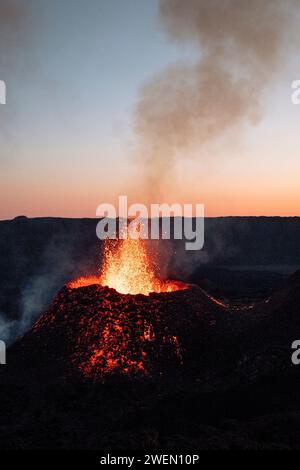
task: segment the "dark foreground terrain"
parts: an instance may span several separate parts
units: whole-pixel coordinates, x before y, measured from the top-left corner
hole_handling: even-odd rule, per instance
[[[255,306],[232,307],[228,304],[221,304],[196,285],[179,292],[141,296],[124,296],[110,289],[97,286],[85,287],[73,290],[65,286],[42,317],[26,335],[11,347],[8,353],[8,365],[0,369],[0,409],[1,413],[0,444],[1,448],[34,449],[168,450],[233,449],[253,449],[300,448],[300,370],[291,363],[291,344],[300,334],[300,274],[296,273],[276,294]]]
[[[66,228],[71,221],[55,222],[61,229],[57,240],[48,237],[49,245],[57,247],[49,252],[39,236],[30,244],[23,226],[24,239],[19,244],[21,261],[10,264],[14,245],[1,254],[7,266],[3,273],[2,306],[21,305],[18,285],[8,294],[13,279],[23,279],[23,285],[30,279],[29,270],[45,279],[54,279],[47,294],[50,298],[40,310],[42,316],[35,314],[38,319],[8,350],[6,366],[0,366],[0,449],[72,449],[172,451],[194,451],[205,449],[300,449],[300,367],[292,364],[292,342],[300,338],[300,273],[290,274],[299,261],[292,253],[299,242],[298,219],[289,219],[286,226],[281,219],[275,219],[272,243],[276,247],[272,262],[268,247],[262,252],[269,220],[257,236],[257,225],[251,234],[256,233],[256,250],[252,247],[247,252],[243,229],[229,221],[224,230],[228,255],[231,237],[235,237],[235,264],[223,259],[203,265],[196,260],[184,278],[178,271],[179,259],[171,259],[169,266],[170,273],[191,283],[188,290],[145,296],[123,296],[110,289],[95,285],[74,289],[64,285],[65,280],[91,270],[91,260],[97,259],[97,242],[90,248],[92,221],[80,222],[85,229],[86,245],[75,234],[70,249]],[[62,280],[55,275],[59,258],[61,253]],[[290,252],[282,237],[285,232],[289,236]],[[64,240],[69,248],[63,258],[61,248]],[[67,263],[66,258],[73,255],[78,264]],[[11,224],[30,224],[35,222],[21,220]],[[46,258],[49,262],[47,273],[42,262]],[[40,290],[46,286],[39,280]],[[264,221],[255,219],[254,225]],[[186,267],[187,259],[180,260]]]

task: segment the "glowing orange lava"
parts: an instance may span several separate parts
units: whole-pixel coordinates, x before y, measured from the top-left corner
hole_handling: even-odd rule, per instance
[[[186,288],[186,285],[177,281],[161,281],[155,274],[154,267],[146,248],[144,240],[140,238],[136,240],[128,237],[117,242],[109,240],[105,241],[104,254],[104,261],[101,274],[100,276],[82,277],[70,282],[68,286],[74,289],[94,284],[100,284],[114,289],[118,292],[124,294],[133,294],[131,295],[141,294],[148,295],[153,292],[159,293],[164,292],[172,292]]]
[[[156,276],[150,259],[146,249],[145,242],[141,239],[135,240],[129,238],[121,240],[115,248],[109,243],[106,244],[105,251],[105,259],[101,278],[102,284],[115,289],[120,293],[127,294],[141,294],[148,295],[152,292],[171,292],[179,289],[178,283],[172,282],[162,282]]]
[[[89,276],[87,277],[80,277],[68,283],[68,287],[72,289],[75,289],[101,283],[101,280],[99,276]]]

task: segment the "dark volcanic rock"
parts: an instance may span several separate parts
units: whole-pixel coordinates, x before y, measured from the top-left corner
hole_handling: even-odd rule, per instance
[[[74,289],[65,286],[59,293],[48,309],[34,325],[30,331],[9,350],[10,367],[21,367],[25,370],[36,368],[37,373],[49,375],[50,371],[56,370],[55,375],[60,374],[79,377],[89,380],[101,380],[108,375],[127,375],[133,377],[157,377],[170,376],[175,373],[197,372],[201,369],[202,357],[209,344],[210,351],[221,331],[225,334],[225,325],[228,314],[227,307],[218,302],[196,286],[170,293],[150,294],[149,296],[120,294],[114,290],[98,285],[93,285]]]
[[[238,308],[220,304],[201,289],[193,286],[189,289],[170,293],[135,296],[120,295],[116,291],[96,285],[77,289],[63,288],[48,309],[30,331],[8,351],[8,365],[0,369],[0,448],[46,448],[120,450],[177,451],[198,451],[202,449],[258,449],[299,448],[300,411],[300,375],[297,368],[291,364],[291,339],[297,339],[300,313],[300,281],[297,274],[281,290],[260,304]]]

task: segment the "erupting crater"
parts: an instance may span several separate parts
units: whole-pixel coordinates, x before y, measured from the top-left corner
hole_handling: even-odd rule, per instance
[[[154,323],[163,321],[158,314],[158,300],[145,301],[144,297],[154,293],[168,293],[187,289],[188,285],[178,281],[162,281],[156,277],[153,263],[147,251],[143,240],[127,238],[116,243],[107,240],[104,249],[104,261],[100,276],[81,277],[67,284],[69,300],[74,307],[73,296],[80,296],[80,305],[84,296],[86,305],[92,303],[88,310],[88,315],[81,318],[78,326],[84,330],[80,333],[80,343],[85,343],[85,350],[84,359],[82,352],[75,352],[71,360],[86,377],[101,376],[114,372],[146,375],[150,373],[149,355],[151,350],[156,349],[156,354],[170,354],[181,362],[180,346],[176,335],[165,326],[159,334]],[[95,300],[101,294],[101,304],[95,309]],[[116,293],[112,293],[111,289],[115,289]],[[78,351],[78,344],[74,347]],[[79,304],[76,300],[75,307]]]
[[[140,238],[136,240],[128,238],[124,240],[119,240],[117,245],[112,241],[106,241],[104,252],[104,261],[101,274],[99,276],[81,277],[70,282],[68,286],[73,289],[98,284],[109,287],[122,294],[130,294],[135,295],[139,294],[148,295],[152,293],[172,292],[188,288],[188,285],[178,281],[162,281],[155,275],[154,263],[151,259],[147,251],[144,241]]]
[[[89,380],[98,381],[108,376],[153,377],[169,376],[173,372],[177,374],[184,364],[190,366],[201,344],[198,327],[203,320],[221,308],[199,288],[176,281],[161,281],[156,277],[154,266],[142,240],[125,239],[113,245],[109,241],[105,247],[105,253],[102,273],[98,276],[80,278],[70,282],[60,291],[48,309],[21,340],[15,349],[21,348],[20,356],[30,363],[36,363],[38,357],[39,369],[47,371],[52,367],[64,375],[71,374]]]
[[[62,289],[49,309],[33,327],[34,334],[50,347],[49,341],[55,340],[55,345],[51,346],[55,351],[60,351],[60,357],[67,357],[72,370],[77,372],[85,378],[95,380],[111,375],[149,376],[158,371],[162,373],[162,364],[167,361],[170,367],[179,366],[182,361],[182,353],[175,319],[172,319],[172,306],[176,300],[172,293],[150,294],[149,296],[139,295],[121,294],[110,288],[95,284],[74,289],[66,286]]]

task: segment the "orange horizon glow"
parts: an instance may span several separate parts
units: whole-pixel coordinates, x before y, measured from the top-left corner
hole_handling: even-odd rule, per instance
[[[273,181],[264,181],[262,176],[253,184],[246,183],[243,178],[233,181],[221,178],[212,178],[211,182],[207,177],[197,188],[192,180],[188,179],[179,186],[177,191],[169,185],[160,199],[159,195],[151,202],[171,204],[175,203],[184,204],[205,204],[205,217],[247,216],[300,217],[300,195],[297,172],[294,172],[288,180],[287,176],[280,184]],[[88,186],[87,181],[80,184],[66,183],[49,186],[40,184],[36,185],[24,184],[17,181],[13,183],[6,181],[0,188],[0,196],[2,203],[0,210],[0,220],[9,220],[19,216],[25,216],[29,218],[42,217],[85,218],[96,218],[96,210],[99,204],[105,202],[112,204],[118,209],[118,194],[128,194],[128,205],[136,202],[148,204],[151,198],[143,188],[132,188],[129,184],[127,191],[125,185],[118,191],[107,188],[108,183],[102,185],[101,191],[94,185]]]
[[[246,201],[242,208],[239,201],[236,203],[232,202],[227,204],[204,204],[205,208],[205,218],[228,217],[300,217],[300,202],[294,200],[286,206],[281,200],[276,205],[266,202],[262,202],[260,207],[252,203],[252,201]],[[12,220],[18,217],[24,216],[30,219],[37,218],[58,218],[81,219],[87,218],[92,219],[97,219],[96,214],[96,205],[94,213],[90,208],[58,208],[50,207],[47,209],[24,209],[18,207],[12,210],[0,210],[0,221],[5,221]]]

